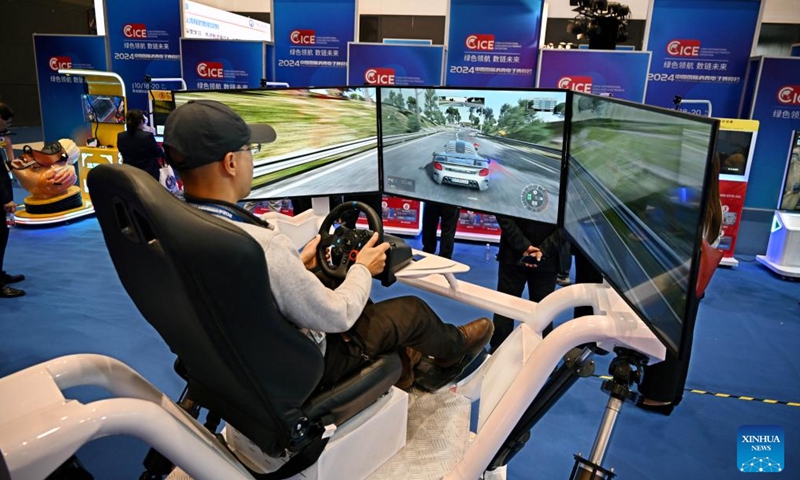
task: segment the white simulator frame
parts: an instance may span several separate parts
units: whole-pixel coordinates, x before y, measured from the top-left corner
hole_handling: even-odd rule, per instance
[[[132,369],[115,359],[98,355],[69,355],[36,365],[0,379],[0,447],[12,479],[44,478],[88,441],[111,435],[133,435],[159,451],[184,472],[196,480],[253,479],[242,464],[259,465],[263,460],[243,449],[231,454],[210,432]],[[480,399],[479,426],[465,453],[449,471],[441,472],[435,478],[471,480],[481,477],[527,407],[532,402],[564,355],[576,346],[592,343],[609,352],[618,346],[643,353],[654,362],[663,360],[667,349],[612,288],[604,284],[579,284],[560,289],[538,304],[455,279],[455,274],[469,270],[468,266],[416,251],[423,258],[396,273],[399,282],[521,320],[521,324],[494,355],[451,391],[473,402]],[[394,404],[405,405],[407,393],[393,387],[389,394],[332,432],[333,438],[317,463],[295,478],[341,478],[343,464],[347,464],[350,479],[365,478],[398,452],[398,433],[402,433],[399,448],[405,443],[405,428],[394,428],[376,441],[374,431],[382,431],[390,417],[379,413]],[[79,385],[96,385],[104,388],[116,397],[84,404],[65,397],[62,390]],[[594,307],[595,315],[573,319],[559,326],[543,340],[541,331],[562,312],[586,304]],[[505,468],[497,468],[484,478],[505,478]],[[607,435],[593,459],[601,463]],[[622,402],[617,401],[612,411],[611,426]],[[405,427],[406,416],[393,422]],[[289,223],[282,223],[282,229],[293,230]],[[604,421],[606,435],[610,434],[608,422]],[[366,450],[383,456],[364,455]]]

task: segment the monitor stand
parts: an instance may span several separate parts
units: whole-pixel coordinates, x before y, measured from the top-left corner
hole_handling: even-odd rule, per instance
[[[766,255],[760,255],[756,256],[757,261],[785,279],[792,278],[800,278],[800,213],[776,211],[774,217]]]

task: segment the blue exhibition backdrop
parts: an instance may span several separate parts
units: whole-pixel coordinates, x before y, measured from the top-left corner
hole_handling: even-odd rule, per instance
[[[293,87],[324,86],[340,86],[346,84],[347,66],[347,45],[354,40],[356,8],[355,0],[273,0],[273,19],[276,63],[275,81],[286,82]]]
[[[772,209],[777,207],[787,160],[789,156],[794,130],[800,130],[800,58],[792,57],[765,57],[760,60],[756,90],[750,118],[760,121],[758,134],[745,202],[745,207]]]
[[[150,0],[139,0],[135,2],[124,0],[106,0],[105,4],[108,52],[111,70],[122,77],[126,85],[127,107],[148,110],[148,87],[145,81],[146,74],[154,79],[161,78],[174,78],[180,76],[180,45],[179,40],[182,35],[181,14],[180,9],[184,3],[178,1]],[[150,86],[154,89],[160,89],[160,85],[155,83]]]
[[[604,50],[564,50],[546,49],[541,52],[539,75],[537,80],[539,88],[562,88],[584,92],[610,96],[640,103],[644,101],[647,83],[647,78],[650,61],[650,52],[635,52]]]
[[[89,35],[46,35],[34,34],[33,38],[43,133],[45,142],[66,138],[70,138],[81,146],[91,133],[84,115],[81,97],[85,92],[84,77],[60,75],[57,70],[66,69],[107,70],[105,42],[104,37]]]
[[[692,100],[707,100],[711,103],[713,117],[735,117],[738,111],[745,75],[759,16],[760,0],[653,0],[647,49],[653,52],[646,103],[671,109],[675,95]]]
[[[433,86],[440,86],[442,82],[442,69],[444,58],[444,46],[438,46],[383,44],[384,43],[350,43],[348,50],[348,71],[347,84],[355,86],[362,85]]]
[[[542,18],[543,0],[498,0],[490,2],[483,0],[450,0],[449,34],[445,85],[471,87],[512,87],[529,88],[534,86]]]
[[[227,89],[258,88],[262,78],[268,78],[265,71],[266,45],[263,41],[250,41],[203,39],[190,39],[182,38],[181,43],[181,65],[182,75],[188,89]]]

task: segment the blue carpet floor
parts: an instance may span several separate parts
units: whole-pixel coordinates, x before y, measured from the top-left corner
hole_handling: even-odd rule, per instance
[[[29,277],[20,286],[29,294],[19,299],[0,299],[0,376],[61,355],[86,352],[106,354],[124,361],[172,398],[177,398],[183,386],[172,370],[173,355],[137,311],[121,287],[105,249],[97,222],[92,218],[66,225],[38,229],[18,227],[12,230],[6,258],[6,270]],[[743,263],[735,269],[720,269],[713,280],[698,316],[693,357],[687,388],[785,402],[800,402],[800,358],[795,347],[800,334],[800,283],[782,281],[755,263]],[[785,470],[781,478],[800,479],[800,407],[690,393],[671,417],[649,414],[627,404],[622,410],[604,465],[614,468],[621,480],[665,479],[698,480],[738,478],[736,459],[737,429],[743,425],[781,425],[785,430]],[[601,380],[596,377],[580,380],[532,431],[532,439],[509,465],[509,479],[567,479],[575,452],[588,455],[608,397],[600,389]],[[82,448],[78,455],[97,479],[138,479],[147,446],[132,438],[104,438]],[[448,321],[459,324],[489,313],[397,284],[386,290],[376,284],[373,297],[377,300],[409,293],[421,295]],[[497,263],[484,261],[484,245],[457,242],[454,258],[472,266],[472,270],[459,278],[492,288],[496,283]],[[87,402],[101,393],[87,390],[74,392],[77,398]],[[597,374],[606,374],[609,357],[597,357]],[[418,247],[417,238],[408,241]]]

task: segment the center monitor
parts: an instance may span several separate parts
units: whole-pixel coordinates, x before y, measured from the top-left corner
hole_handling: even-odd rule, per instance
[[[383,191],[387,194],[461,206],[467,209],[493,212],[556,224],[558,216],[559,192],[564,132],[564,114],[567,96],[566,91],[546,90],[517,90],[393,87],[380,88]]]
[[[173,95],[176,108],[191,100],[205,99],[220,101],[235,111],[248,123],[267,123],[275,129],[277,137],[274,142],[263,146],[261,151],[254,155],[254,175],[252,189],[248,199],[255,200],[303,196],[321,196],[375,192],[379,192],[377,140],[377,101],[375,88],[344,88],[252,90],[174,91]]]
[[[673,353],[681,354],[683,334],[692,330],[696,309],[695,287],[704,215],[706,179],[711,177],[711,160],[719,121],[607,98],[575,93],[571,102],[568,171],[564,203],[564,229],[572,241],[586,256]]]

